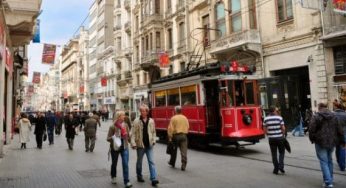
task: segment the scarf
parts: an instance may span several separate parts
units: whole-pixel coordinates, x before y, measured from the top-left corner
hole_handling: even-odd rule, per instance
[[[127,137],[127,132],[126,127],[123,122],[122,120],[118,120],[115,122],[115,126],[119,129],[121,130],[121,137],[122,139],[126,139]]]

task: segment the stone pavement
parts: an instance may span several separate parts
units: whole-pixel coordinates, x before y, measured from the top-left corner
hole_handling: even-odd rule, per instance
[[[286,176],[276,176],[271,173],[272,169],[269,147],[266,139],[255,145],[238,150],[231,148],[224,149],[211,146],[207,151],[190,149],[188,153],[188,166],[185,172],[168,167],[167,163],[168,157],[165,153],[166,145],[157,143],[154,150],[155,160],[160,182],[159,187],[195,188],[226,187],[246,188],[251,187],[321,187],[322,176],[314,150],[314,146],[310,144],[307,137],[293,137],[289,134],[288,138],[291,144],[292,154],[287,154],[285,159],[286,171]],[[50,146],[45,142],[42,150],[37,149],[33,134],[27,149],[21,151],[17,134],[10,145],[6,146],[4,158],[0,162],[0,188],[21,188],[74,187],[88,188],[101,187],[124,187],[122,177],[121,160],[118,161],[118,182],[115,186],[110,183],[110,162],[107,155],[109,146],[105,140],[110,121],[102,124],[102,128],[98,129],[96,147],[93,153],[86,153],[84,147],[84,134],[80,133],[75,139],[74,151],[68,150],[64,132],[59,136],[55,136],[55,144]],[[134,187],[150,187],[149,175],[147,161],[143,160],[143,172],[146,183],[137,183],[135,170],[136,154],[135,150],[130,150],[130,179]],[[335,187],[346,187],[346,173],[338,171],[335,165]],[[179,156],[176,166],[180,165]]]

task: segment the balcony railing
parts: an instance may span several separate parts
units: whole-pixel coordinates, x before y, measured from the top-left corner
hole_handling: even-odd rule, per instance
[[[131,71],[125,71],[124,74],[125,75],[125,79],[131,79],[132,78],[132,74]]]
[[[257,30],[247,30],[245,31],[239,32],[227,35],[218,39],[215,41],[211,43],[211,49],[210,53],[221,53],[221,52],[235,48],[238,48],[244,45],[249,44],[256,44],[260,45],[260,38],[259,31]]]
[[[143,60],[140,62],[144,63],[147,63],[154,62],[158,60],[158,54],[155,52],[147,52],[149,53],[145,53],[141,60]]]
[[[117,25],[114,27],[114,31],[122,30],[120,29],[122,28],[121,25]]]
[[[116,77],[117,81],[120,81],[122,77],[121,74],[117,74]]]
[[[150,15],[145,15],[143,19],[142,17],[142,28],[146,27],[146,26],[151,24],[155,22],[155,21],[162,22],[163,20],[163,16],[160,14],[154,14]]]
[[[178,54],[180,54],[186,52],[186,45],[187,44],[183,43],[179,45],[177,51],[178,49]]]

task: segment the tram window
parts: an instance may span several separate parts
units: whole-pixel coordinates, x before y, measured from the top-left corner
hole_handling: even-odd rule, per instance
[[[179,88],[173,88],[175,89],[171,89],[167,90],[168,104],[168,106],[173,106],[180,105],[179,96]]]
[[[165,106],[166,104],[166,91],[164,90],[162,91],[156,91],[155,94],[155,105],[156,107]]]
[[[234,105],[233,96],[233,81],[228,81],[228,90],[229,100],[230,106],[233,106]]]
[[[235,98],[236,106],[243,106],[244,104],[244,98],[243,94],[244,96],[242,85],[243,81],[235,81]]]
[[[253,82],[247,82],[246,84],[245,82],[246,94],[246,99],[247,105],[251,104],[255,104],[254,95],[254,91]]]
[[[195,105],[196,103],[196,87],[195,85],[191,85],[193,86],[181,87],[181,97],[182,105]]]

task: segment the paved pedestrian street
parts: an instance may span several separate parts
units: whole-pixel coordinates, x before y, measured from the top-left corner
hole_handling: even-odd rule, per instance
[[[196,188],[233,187],[237,188],[266,187],[280,188],[285,187],[322,187],[322,175],[314,150],[314,146],[310,144],[307,137],[293,137],[289,135],[292,148],[292,154],[286,154],[285,163],[286,175],[273,175],[269,148],[266,138],[261,143],[238,150],[233,148],[225,149],[214,147],[203,150],[189,149],[187,170],[183,172],[180,168],[180,157],[178,157],[176,168],[172,168],[167,165],[168,157],[165,153],[166,145],[157,143],[154,150],[156,166],[160,183],[158,187],[181,188]],[[118,161],[118,176],[116,185],[111,184],[110,177],[110,162],[107,155],[109,146],[105,139],[110,121],[103,123],[97,134],[96,147],[93,153],[86,153],[84,147],[84,134],[80,133],[75,139],[74,151],[68,150],[64,132],[59,136],[54,136],[55,144],[50,146],[46,140],[42,150],[37,149],[33,133],[27,149],[21,150],[17,134],[11,144],[5,147],[5,156],[0,161],[0,188],[67,188],[124,187],[122,177],[121,160]],[[136,153],[131,148],[130,153],[130,179],[134,187],[151,187],[147,162],[143,160],[143,172],[146,183],[137,183],[135,171]],[[335,163],[335,187],[346,187],[346,174],[339,171]]]

